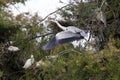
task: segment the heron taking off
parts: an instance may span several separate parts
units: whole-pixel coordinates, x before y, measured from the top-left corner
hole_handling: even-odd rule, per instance
[[[56,23],[58,26],[59,27],[64,31],[62,31],[60,32],[55,35],[47,44],[43,46],[43,50],[47,50],[51,49],[60,44],[62,44],[74,41],[76,40],[85,39],[84,36],[86,36],[86,33],[82,30],[76,27],[72,26],[65,27],[59,24],[57,21],[51,20],[51,21]]]
[[[82,36],[86,36],[87,35],[84,30],[78,28],[74,26],[70,26],[66,27],[61,25],[58,21],[54,20],[51,20],[51,21],[56,23],[58,26],[60,28],[64,31],[70,31],[74,33],[81,34]]]

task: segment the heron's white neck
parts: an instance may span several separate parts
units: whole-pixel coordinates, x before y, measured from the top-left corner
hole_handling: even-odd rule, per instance
[[[31,56],[31,63],[34,63],[34,56]]]
[[[55,22],[62,30],[66,30],[66,27],[65,27],[61,25],[60,26],[60,22],[59,24],[56,20]]]

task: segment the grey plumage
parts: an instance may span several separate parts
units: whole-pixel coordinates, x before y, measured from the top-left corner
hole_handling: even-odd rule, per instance
[[[43,46],[43,50],[47,50],[51,49],[60,44],[62,44],[70,42],[77,40],[84,39],[86,40],[84,37],[88,35],[84,32],[85,31],[76,27],[72,26],[65,27],[59,24],[58,21],[54,20],[51,20],[51,21],[56,23],[58,26],[59,27],[64,31],[62,31],[60,32],[55,35],[47,44]]]
[[[51,20],[51,21],[56,23],[58,26],[59,27],[63,30],[66,31],[70,31],[74,33],[78,33],[76,34],[80,33],[80,35],[85,36],[83,37],[87,36],[87,35],[84,30],[78,28],[74,26],[70,26],[66,27],[59,24],[58,21],[54,20]]]
[[[84,37],[82,35],[73,33],[74,32],[68,31],[62,31],[58,33],[49,41],[51,42],[49,42],[45,45],[43,46],[43,50],[47,50],[51,49],[60,44],[62,44],[74,41],[75,40],[83,39]]]

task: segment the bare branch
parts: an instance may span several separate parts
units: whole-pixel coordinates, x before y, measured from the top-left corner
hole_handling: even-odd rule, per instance
[[[48,34],[43,34],[39,36],[35,36],[30,38],[29,40],[32,40],[40,37],[44,37],[48,35],[53,34],[54,33],[46,33]]]
[[[35,36],[26,38],[19,41],[20,42],[15,42],[15,44],[18,44],[22,42],[23,41],[29,41],[34,39],[37,38],[46,36],[50,34],[54,34],[52,33],[46,33],[48,34],[43,34],[39,36]],[[43,21],[51,15],[55,13],[60,10],[61,10],[66,7],[72,5],[72,3],[71,3],[69,4],[68,4],[58,9],[53,12],[52,12],[45,17],[41,20],[39,21],[42,22]],[[14,7],[17,9],[15,6]],[[38,22],[37,24],[39,24]]]
[[[44,37],[48,35],[52,34],[54,33],[46,33],[48,34],[43,34],[39,36],[27,37],[29,38],[22,39],[17,42],[12,43],[14,44],[19,44],[24,41],[28,41],[27,42],[40,37]]]
[[[42,22],[43,21],[51,15],[55,13],[60,10],[61,10],[66,7],[72,5],[72,3],[71,3],[69,4],[68,4],[58,9],[53,12],[50,13],[45,17],[41,20],[39,21]]]

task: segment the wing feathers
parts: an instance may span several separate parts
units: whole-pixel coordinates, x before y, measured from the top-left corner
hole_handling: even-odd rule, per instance
[[[43,50],[48,50],[58,45],[58,44],[62,44],[74,41],[75,40],[76,40],[80,39],[85,38],[79,34],[76,34],[72,32],[68,31],[62,31],[58,33],[57,32],[56,36],[53,37],[52,40],[45,45],[43,46]]]
[[[49,42],[45,45],[43,46],[43,50],[48,50],[56,46],[57,45],[56,38],[57,37],[53,37],[50,41],[51,42]]]

